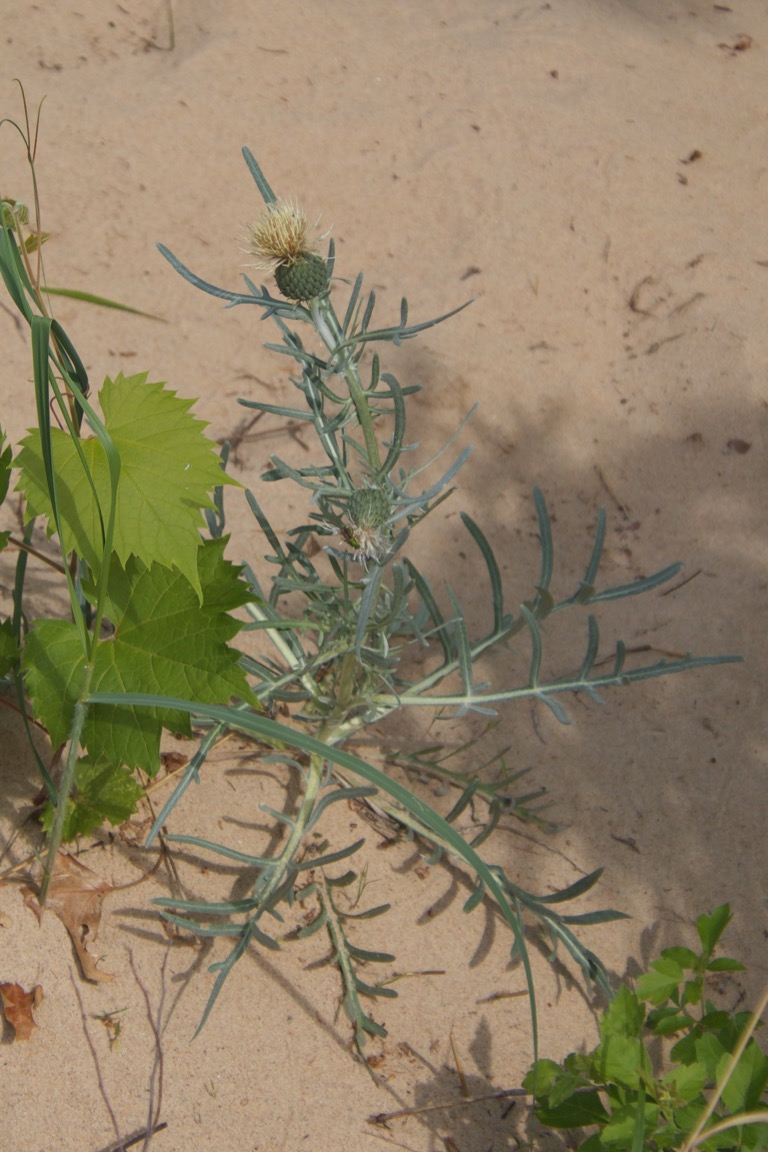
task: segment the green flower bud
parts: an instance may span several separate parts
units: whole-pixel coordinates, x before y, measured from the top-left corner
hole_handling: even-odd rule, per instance
[[[356,490],[351,496],[348,506],[348,513],[353,524],[358,527],[370,531],[378,528],[385,524],[391,513],[391,503],[387,492],[381,488],[362,488]]]
[[[277,286],[282,295],[291,300],[307,300],[322,294],[327,290],[328,284],[327,264],[324,258],[313,252],[303,252],[294,261],[277,265],[274,273]]]

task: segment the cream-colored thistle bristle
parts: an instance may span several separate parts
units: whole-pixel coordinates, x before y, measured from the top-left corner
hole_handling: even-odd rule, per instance
[[[296,203],[290,201],[278,200],[268,206],[256,222],[248,227],[248,251],[260,259],[258,267],[273,271],[278,265],[294,263],[301,254],[316,251],[316,245],[309,237],[307,219]]]

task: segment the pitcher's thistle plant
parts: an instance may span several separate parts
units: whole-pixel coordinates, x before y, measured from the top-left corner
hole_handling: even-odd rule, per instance
[[[563,698],[578,692],[598,700],[601,690],[724,661],[718,657],[691,657],[634,665],[619,642],[606,669],[594,610],[603,603],[651,591],[675,576],[680,565],[616,587],[599,588],[597,579],[606,528],[602,511],[583,577],[566,599],[554,598],[552,528],[542,493],[535,488],[542,566],[531,598],[512,610],[506,602],[499,564],[483,529],[465,513],[461,519],[488,577],[488,621],[479,635],[470,630],[460,595],[448,584],[435,588],[412,550],[418,527],[448,496],[470,449],[454,450],[455,436],[428,460],[405,440],[410,388],[382,369],[377,347],[402,343],[462,310],[411,325],[404,299],[397,322],[374,329],[375,294],[364,294],[362,273],[351,283],[336,278],[333,240],[324,258],[297,203],[277,199],[249,150],[242,150],[266,208],[245,234],[251,260],[274,274],[278,295],[244,275],[245,291],[215,287],[192,272],[161,244],[160,252],[189,283],[232,306],[254,305],[277,326],[280,341],[266,346],[293,362],[293,404],[241,399],[247,409],[300,424],[315,445],[311,462],[299,468],[275,455],[261,480],[300,488],[307,508],[303,520],[280,538],[255,492],[245,492],[264,549],[238,571],[223,557],[226,446],[219,461],[185,401],[142,375],[105,382],[96,407],[81,360],[60,325],[46,314],[20,241],[18,215],[2,213],[0,269],[11,297],[31,327],[39,426],[15,457],[28,517],[42,516],[59,545],[73,619],[27,623],[21,606],[31,527],[21,542],[13,612],[0,632],[8,650],[1,670],[30,698],[33,716],[46,727],[65,767],[59,775],[39,760],[48,799],[49,865],[61,840],[88,831],[105,818],[120,823],[134,808],[140,791],[133,772],[157,773],[161,732],[204,728],[201,742],[155,822],[147,843],[183,815],[182,799],[222,734],[237,730],[268,746],[270,761],[302,780],[295,808],[267,814],[285,828],[276,849],[264,854],[177,832],[166,840],[231,861],[256,876],[245,898],[214,903],[168,897],[157,901],[167,919],[201,936],[226,936],[233,947],[217,971],[201,1028],[235,963],[249,947],[281,948],[273,924],[290,919],[296,903],[314,901],[315,917],[293,935],[327,931],[358,1047],[385,1030],[362,1005],[365,998],[395,995],[369,971],[395,957],[360,947],[356,921],[385,912],[386,906],[357,913],[343,892],[362,872],[353,862],[364,842],[326,844],[312,855],[306,846],[334,802],[357,799],[419,843],[432,860],[449,855],[473,880],[466,912],[489,900],[508,925],[528,983],[536,1053],[536,999],[523,925],[530,918],[569,953],[589,981],[610,993],[605,969],[574,929],[615,919],[619,912],[563,913],[561,906],[594,887],[599,870],[557,893],[540,896],[524,890],[494,859],[490,838],[504,812],[527,816],[533,794],[515,793],[523,772],[507,769],[502,756],[484,774],[435,748],[412,755],[411,767],[437,778],[454,797],[445,816],[383,758],[374,763],[358,754],[355,736],[394,713],[492,716],[507,702],[540,702],[566,723]],[[541,672],[547,619],[565,611],[585,616],[586,645],[581,666],[571,675],[549,680]],[[494,686],[477,676],[483,658],[515,637],[527,638],[529,654],[516,682]],[[259,634],[258,655],[242,655],[230,643],[241,629]],[[461,832],[459,818],[471,805],[473,833]],[[0,455],[0,486],[10,467],[8,453]],[[50,425],[51,404],[63,427]]]

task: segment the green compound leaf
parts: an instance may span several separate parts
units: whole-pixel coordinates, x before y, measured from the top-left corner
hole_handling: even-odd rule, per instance
[[[188,414],[194,401],[180,399],[162,383],[147,383],[147,373],[124,377],[121,372],[114,381],[107,377],[99,395],[105,425],[122,460],[113,550],[124,567],[133,555],[149,567],[154,564],[178,568],[201,596],[197,570],[197,556],[204,509],[215,507],[209,493],[222,484],[237,484],[222,471],[213,445],[203,434],[205,423]],[[65,555],[75,549],[97,573],[103,552],[103,520],[110,501],[109,471],[104,451],[97,438],[83,438],[79,444],[91,475],[92,487],[70,434],[52,428],[51,440],[63,534],[62,548]],[[16,462],[21,471],[19,487],[27,499],[27,517],[46,516],[49,534],[53,534],[53,520],[38,433],[25,437]]]
[[[759,1107],[762,1095],[768,1081],[768,1059],[753,1039],[745,1049],[722,1092],[722,1100],[731,1113],[746,1111]],[[717,1072],[717,1077],[719,1084],[723,1080],[730,1058],[730,1054],[721,1058]]]
[[[76,765],[74,788],[68,802],[62,837],[64,841],[71,841],[79,835],[87,835],[107,820],[115,826],[124,822],[134,813],[143,790],[133,776],[129,769],[118,767],[105,761],[95,764],[87,759],[80,759]],[[43,828],[49,833],[56,810],[49,802],[43,816]]]
[[[660,959],[652,963],[650,971],[640,976],[636,983],[637,998],[659,1006],[675,994],[684,977],[684,970],[675,958],[662,955]]]
[[[538,1108],[535,1115],[544,1126],[554,1128],[580,1128],[598,1124],[603,1125],[609,1120],[608,1114],[597,1090],[588,1090],[575,1095],[553,1108],[542,1106]]]
[[[240,654],[227,645],[242,625],[227,613],[249,600],[251,594],[234,566],[224,559],[225,537],[199,545],[197,582],[202,591],[202,604],[185,576],[156,564],[148,569],[140,560],[130,559],[125,569],[113,558],[108,583],[106,617],[114,627],[114,634],[97,645],[91,684],[94,691],[173,693],[206,703],[228,702],[232,696],[256,704],[239,663]],[[36,716],[48,729],[54,748],[68,739],[75,703],[81,693],[86,665],[76,626],[66,621],[36,621],[28,638],[23,660],[28,690],[35,704]],[[175,711],[98,704],[90,709],[82,740],[93,762],[104,759],[115,766],[140,767],[153,776],[159,766],[159,741],[163,726],[183,733],[190,730],[189,714]]]
[[[629,990],[626,986],[622,986],[608,1006],[600,1022],[600,1033],[603,1041],[607,1041],[610,1037],[617,1036],[634,1040],[641,1037],[645,1018],[645,1009],[639,1002],[638,996]]]

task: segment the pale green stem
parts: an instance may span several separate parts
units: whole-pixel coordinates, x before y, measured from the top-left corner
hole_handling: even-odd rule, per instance
[[[337,317],[327,297],[317,297],[309,302],[309,307],[315,329],[334,359],[336,372],[345,380],[364,437],[366,454],[371,474],[377,477],[381,468],[381,460],[371,412],[354,357],[349,349],[339,347],[342,342],[342,335]]]
[[[40,901],[41,907],[45,902],[57,855],[62,839],[69,798],[73,787],[80,742],[88,711],[88,705],[79,699],[74,705],[73,722],[70,732],[68,752],[58,791],[58,800],[56,806],[50,835],[48,852],[41,885]],[[83,696],[87,697],[90,687],[92,667],[88,666],[86,674],[86,682]]]

